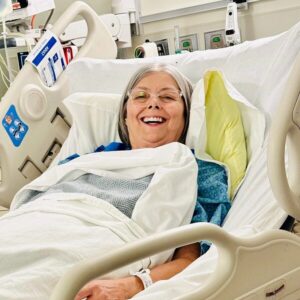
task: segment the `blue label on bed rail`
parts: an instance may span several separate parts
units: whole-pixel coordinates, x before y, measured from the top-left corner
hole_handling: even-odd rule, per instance
[[[49,52],[57,42],[57,40],[53,37],[51,37],[47,43],[40,51],[36,56],[32,62],[35,66],[38,66],[44,58]]]
[[[45,84],[49,87],[53,86],[62,72],[64,71],[66,66],[65,59],[64,51],[62,46],[57,36],[48,30],[44,34],[32,51],[31,51],[26,60],[32,64],[36,69],[40,75]]]
[[[28,130],[28,126],[21,120],[17,113],[16,109],[14,105],[11,105],[9,109],[4,117],[2,121],[2,124],[9,136],[14,145],[14,146],[19,147],[22,142]]]

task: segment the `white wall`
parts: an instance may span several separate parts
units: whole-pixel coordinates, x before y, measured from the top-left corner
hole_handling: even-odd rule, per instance
[[[239,11],[239,21],[241,33],[243,41],[256,39],[277,34],[288,29],[293,25],[300,21],[300,0],[262,0],[248,4],[250,9]],[[174,53],[174,26],[179,25],[180,31],[180,35],[184,35],[196,33],[198,38],[199,47],[201,50],[205,49],[204,33],[216,30],[224,29],[226,8],[194,14],[187,16],[180,17],[147,23],[142,25],[142,36],[134,37],[133,42],[134,47],[142,43],[147,39],[151,41],[167,39],[169,43],[170,53]],[[150,0],[140,0],[142,13],[145,15],[165,11],[164,5],[158,12],[153,4],[157,2],[152,1],[152,9],[150,4]],[[212,2],[209,0],[197,0],[177,1],[165,0],[170,5],[169,10],[174,9],[181,8],[178,3],[182,4],[184,2],[190,4],[201,4],[201,1]],[[133,49],[123,50],[122,57],[126,58],[133,57]]]
[[[179,9],[193,6],[198,5],[216,2],[218,0],[186,0],[182,1],[166,0],[161,1],[145,0],[140,0],[141,14],[144,16],[162,12],[167,12],[165,11]],[[155,2],[159,3],[159,5],[154,5]]]
[[[111,13],[111,0],[81,0],[89,5],[99,14]],[[52,25],[58,18],[74,1],[75,0],[54,0],[56,8],[50,22]],[[44,24],[49,14],[49,12],[45,12],[38,15],[37,15],[36,19],[36,23],[35,27],[37,27]]]

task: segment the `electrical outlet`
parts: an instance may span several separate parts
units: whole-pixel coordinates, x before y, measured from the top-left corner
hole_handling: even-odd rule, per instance
[[[198,45],[198,41],[197,34],[189,34],[191,35],[180,36],[179,41],[180,50],[190,51],[189,52],[195,51],[199,49]]]
[[[225,37],[225,31],[223,28],[222,30],[218,30],[204,33],[205,41],[205,49],[212,49],[223,48],[226,46]]]

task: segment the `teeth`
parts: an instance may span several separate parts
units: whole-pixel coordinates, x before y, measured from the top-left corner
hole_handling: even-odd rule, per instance
[[[160,117],[145,117],[144,116],[143,121],[147,123],[149,122],[153,122],[162,123],[163,121],[164,120]]]

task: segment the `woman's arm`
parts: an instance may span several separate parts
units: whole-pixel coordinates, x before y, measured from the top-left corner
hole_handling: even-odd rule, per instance
[[[110,299],[121,300],[130,299],[139,292],[143,290],[143,285],[140,279],[135,276],[130,276],[128,277],[111,280],[94,280],[90,282],[81,289],[76,296],[74,300],[80,300],[88,297],[89,300],[103,300]],[[150,275],[153,282],[170,278],[180,272],[200,256],[199,244],[196,243],[176,249],[172,261],[156,266],[151,269]]]

